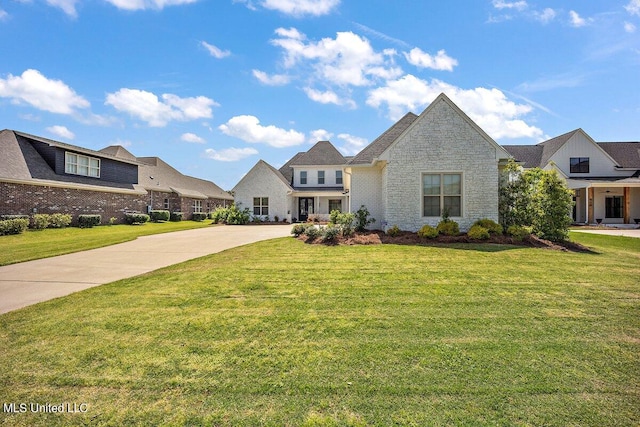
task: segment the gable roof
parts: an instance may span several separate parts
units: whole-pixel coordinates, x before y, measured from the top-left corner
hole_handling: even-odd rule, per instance
[[[635,168],[640,169],[640,142],[603,142],[597,144],[606,152],[623,168]]]
[[[259,167],[261,166],[265,167],[279,179],[289,190],[293,190],[290,184],[280,171],[276,169],[264,160],[260,159],[240,180],[234,187],[232,191],[236,191],[236,188]]]
[[[311,148],[307,152],[298,153],[289,163],[290,166],[296,166],[300,165],[309,166],[334,165],[342,165],[346,163],[346,160],[342,154],[335,148],[331,142],[327,141],[319,141]]]
[[[370,164],[377,158],[418,118],[418,116],[411,112],[409,112],[384,132],[377,138],[351,159],[348,164],[352,165],[363,164]]]
[[[293,182],[293,171],[292,164],[296,162],[298,158],[304,154],[304,152],[299,152],[295,155],[288,161],[278,170],[287,182],[290,184]]]
[[[133,161],[137,161],[137,158],[131,153],[122,146],[120,145],[111,145],[98,151],[102,153],[108,154],[119,159],[123,159]]]
[[[543,151],[543,147],[539,145],[503,145],[503,147],[515,160],[517,162],[521,163],[522,167],[529,169],[530,168],[540,167]]]

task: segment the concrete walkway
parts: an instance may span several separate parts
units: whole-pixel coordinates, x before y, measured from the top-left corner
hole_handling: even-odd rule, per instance
[[[629,237],[640,238],[640,229],[634,229],[624,228],[616,229],[612,228],[592,229],[573,228],[571,231],[585,233],[599,234],[615,236],[624,236]]]
[[[97,249],[0,267],[0,313],[4,313],[33,304],[73,293],[78,291],[138,275],[164,267],[250,243],[290,235],[291,225],[267,225],[263,226],[219,226],[140,237],[133,241]]]

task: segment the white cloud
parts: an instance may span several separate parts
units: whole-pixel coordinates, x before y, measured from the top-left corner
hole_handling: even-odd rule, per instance
[[[478,88],[466,90],[435,79],[430,82],[417,78],[412,75],[406,75],[399,79],[387,82],[387,86],[371,90],[366,103],[375,108],[387,104],[389,117],[393,120],[397,120],[410,110],[418,113],[442,92],[446,93],[460,108],[491,136],[496,139],[505,138],[536,137],[543,134],[539,128],[527,124],[520,118],[534,110],[530,105],[517,104],[507,99],[503,92],[497,89]]]
[[[633,33],[636,31],[636,27],[634,24],[625,21],[624,24],[624,28],[625,32],[629,33]]]
[[[46,128],[46,130],[50,133],[55,135],[61,138],[72,140],[75,138],[75,134],[68,129],[67,127],[58,125],[54,125],[56,126],[51,126]]]
[[[429,68],[439,70],[453,71],[453,68],[458,65],[458,61],[456,59],[449,57],[444,50],[437,51],[437,55],[433,56],[416,47],[409,52],[404,52],[404,55],[408,62],[413,65],[420,68]]]
[[[356,104],[353,100],[340,98],[336,93],[330,90],[322,92],[311,88],[305,88],[304,90],[308,97],[312,100],[319,103],[324,104],[346,105],[352,108],[356,108]]]
[[[310,136],[308,140],[309,144],[314,144],[319,141],[330,141],[334,134],[326,130],[322,129],[318,129],[310,132]]]
[[[160,99],[153,93],[142,90],[123,88],[116,92],[108,94],[105,104],[110,105],[119,111],[125,112],[134,117],[146,122],[153,127],[163,127],[171,120],[186,121],[212,117],[212,107],[219,105],[211,99],[202,96],[186,98],[181,98],[172,94],[163,94]]]
[[[569,12],[570,18],[570,25],[577,28],[585,26],[593,20],[591,18],[587,19],[583,18],[576,12],[572,10]]]
[[[131,11],[148,9],[161,10],[165,7],[170,6],[188,4],[194,3],[199,0],[105,0],[109,3],[120,9],[129,10]]]
[[[79,0],[46,0],[47,4],[54,7],[60,8],[64,13],[73,18],[77,18],[76,4]]]
[[[270,86],[282,86],[287,84],[290,82],[290,78],[288,75],[278,74],[269,75],[265,72],[258,70],[254,69],[252,72],[255,78],[265,85]]]
[[[534,11],[533,14],[534,18],[539,21],[545,24],[551,21],[556,17],[556,11],[550,8],[545,8],[542,12]]]
[[[9,18],[9,14],[5,11],[2,9],[0,9],[0,21],[4,21],[8,19]]]
[[[76,92],[60,80],[49,79],[43,75],[38,70],[28,69],[23,72],[21,76],[13,76],[10,73],[6,79],[0,79],[0,97],[11,98],[13,103],[18,104],[27,103],[38,109],[54,113],[63,114],[72,114],[76,112],[76,109],[82,109],[90,107],[90,103],[84,98],[76,94]]]
[[[290,15],[297,16],[310,15],[315,16],[326,15],[339,5],[340,0],[262,0],[261,4],[264,8],[281,12]]]
[[[304,143],[305,139],[305,135],[292,129],[287,130],[276,127],[272,125],[266,126],[262,126],[258,118],[250,115],[240,115],[232,118],[225,124],[219,126],[219,128],[224,134],[242,139],[243,141],[253,143],[263,143],[276,148],[295,146]]]
[[[201,45],[206,48],[210,55],[218,59],[221,59],[231,55],[231,52],[228,50],[223,50],[215,46],[210,44],[205,41],[201,41]]]
[[[185,142],[194,143],[204,144],[206,142],[204,139],[193,133],[185,133],[183,134],[182,134],[180,139]]]
[[[519,1],[511,2],[507,2],[503,0],[493,0],[492,3],[495,8],[500,10],[505,9],[513,9],[521,11],[527,8],[528,6],[527,2],[523,0]]]
[[[206,149],[204,153],[204,157],[215,160],[220,161],[229,162],[238,161],[251,156],[258,154],[258,151],[252,148],[235,148],[230,148],[218,150],[212,149]]]
[[[338,134],[338,138],[344,141],[344,145],[337,147],[344,155],[354,155],[361,151],[368,143],[367,139],[355,136],[345,133]]]
[[[628,4],[624,7],[631,15],[635,15],[640,16],[640,0],[630,0]]]

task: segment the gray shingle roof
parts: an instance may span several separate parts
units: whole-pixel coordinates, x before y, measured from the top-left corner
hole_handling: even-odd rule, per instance
[[[119,159],[123,159],[131,161],[137,161],[137,158],[131,153],[123,147],[119,145],[112,145],[99,150],[102,153],[108,154],[115,157]]]
[[[516,161],[521,163],[524,168],[531,168],[540,167],[541,160],[543,151],[543,147],[539,145],[503,145],[503,147]]]
[[[307,151],[295,156],[293,160],[289,162],[290,166],[305,165],[303,166],[338,165],[346,164],[346,160],[342,154],[328,141],[320,141]]]
[[[348,164],[370,164],[386,150],[418,117],[418,116],[410,112],[403,117],[350,160]]]
[[[640,142],[603,142],[597,144],[606,152],[621,166],[625,168],[636,168],[640,169]]]
[[[304,154],[304,152],[299,152],[295,155],[288,161],[278,170],[284,178],[287,183],[291,185],[293,182],[293,174],[294,172],[292,166],[297,160],[300,156]]]
[[[560,148],[572,137],[581,129],[577,129],[572,131],[556,137],[538,144],[538,145],[543,147],[543,150],[540,162],[540,167],[545,167],[549,160],[557,151]]]

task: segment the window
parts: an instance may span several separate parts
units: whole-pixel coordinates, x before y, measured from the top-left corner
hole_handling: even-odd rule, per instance
[[[301,171],[300,174],[300,184],[302,185],[306,185],[307,183],[307,171]]]
[[[194,200],[193,203],[193,212],[196,213],[201,213],[202,211],[202,201],[200,200]]]
[[[457,217],[462,215],[462,191],[461,174],[457,173],[444,173],[440,174],[423,174],[423,216],[427,217],[431,216],[434,217],[441,216],[446,212],[451,216]]]
[[[570,173],[589,173],[589,157],[571,157],[570,160]]]
[[[170,208],[169,200],[170,199],[166,198],[164,200],[163,206],[165,210],[169,210]]]
[[[343,183],[342,171],[340,170],[336,171],[335,172],[335,179],[336,185],[342,185]]]
[[[610,197],[605,197],[605,218],[623,218],[623,202],[624,198],[621,196],[614,196]]]
[[[100,159],[68,152],[65,152],[65,173],[70,174],[86,176],[98,178],[100,177]]]
[[[268,197],[253,197],[253,215],[262,216],[269,216],[269,201]]]
[[[330,199],[328,203],[329,203],[329,212],[331,212],[335,210],[342,212],[342,200],[338,199],[332,200]]]
[[[325,184],[325,171],[318,171],[318,184]]]

